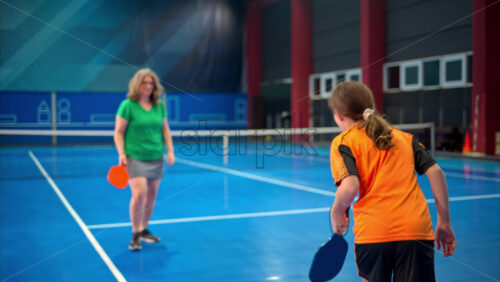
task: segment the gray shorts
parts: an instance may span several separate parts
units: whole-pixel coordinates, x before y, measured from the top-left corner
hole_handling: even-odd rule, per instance
[[[164,162],[163,157],[157,160],[149,161],[142,161],[129,157],[128,158],[127,170],[131,178],[138,177],[145,177],[148,179],[160,179],[163,177],[164,167]]]

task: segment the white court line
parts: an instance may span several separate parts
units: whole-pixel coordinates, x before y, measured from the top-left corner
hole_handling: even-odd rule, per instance
[[[127,281],[111,260],[92,234],[89,229],[70,204],[55,183],[45,170],[36,157],[30,150],[29,154],[33,161],[52,188],[66,208],[82,230],[92,245],[118,281]]]
[[[468,196],[451,197],[449,198],[449,202],[464,201],[470,200],[489,199],[496,198],[500,198],[500,194],[489,194],[487,195]],[[430,203],[435,203],[435,199],[428,199],[427,202]]]
[[[324,207],[320,208],[288,210],[265,212],[246,213],[238,214],[208,216],[194,217],[180,218],[157,220],[150,221],[149,224],[166,224],[179,223],[192,222],[209,221],[233,219],[248,218],[252,218],[273,216],[288,215],[301,214],[323,212],[328,212],[331,207]],[[500,194],[492,194],[488,195],[469,196],[453,197],[449,198],[449,202],[453,202],[485,199],[500,198]],[[89,225],[88,228],[91,229],[114,228],[121,227],[127,227],[131,226],[131,222],[125,223],[117,223],[103,224]],[[435,203],[435,199],[426,199],[427,203]]]
[[[469,179],[487,181],[496,182],[500,182],[500,177],[492,177],[469,174],[461,173],[446,172],[447,169],[452,169],[454,168],[445,167],[441,166],[445,174],[445,176],[449,177]],[[324,158],[309,156],[308,157],[302,156],[292,155],[294,156],[284,155],[276,155],[277,157],[297,159],[306,160],[315,162],[326,163],[330,163],[330,161],[325,158]],[[484,171],[471,169],[470,172],[483,172],[487,173],[490,171]]]
[[[209,170],[221,172],[238,176],[245,178],[259,181],[277,185],[298,190],[329,196],[335,196],[335,193],[330,191],[325,191],[325,190],[303,185],[291,183],[284,181],[278,180],[271,178],[243,172],[232,169],[211,165],[192,161],[176,158],[177,162],[192,166]]]
[[[224,220],[231,219],[250,218],[263,217],[285,215],[289,215],[311,213],[330,211],[330,207],[323,207],[325,208],[302,209],[290,210],[276,211],[266,212],[244,213],[240,214],[218,215],[212,216],[192,217],[172,219],[157,220],[153,220],[148,223],[151,224],[168,224],[175,223],[194,222],[205,221]],[[131,226],[130,222],[126,223],[105,224],[91,225],[87,226],[91,229],[107,228],[122,227],[126,227]]]
[[[246,178],[278,185],[308,192],[330,196],[335,196],[335,193],[316,188],[301,185],[287,182],[266,177],[260,176],[231,169],[197,162],[181,159],[175,159],[179,161],[178,162],[197,167],[206,169],[230,174]],[[490,194],[492,195],[475,196],[453,197],[450,198],[450,202],[454,199],[478,199],[493,198],[497,198],[499,194]],[[477,180],[486,180],[500,182],[500,179],[492,178],[487,177],[475,176]],[[451,176],[457,177],[461,174],[453,174],[453,172]],[[445,173],[445,175],[449,175],[451,173]],[[431,200],[428,201],[434,201],[432,198]],[[471,176],[468,177],[472,178]]]
[[[466,167],[467,163],[464,163],[462,167],[453,166],[445,164],[439,166],[443,169],[455,170],[460,170],[460,171],[468,169],[469,172],[474,173],[486,173],[498,175],[500,176],[500,170],[496,169],[490,170],[479,168],[471,168]],[[438,164],[440,163],[438,160]]]
[[[468,179],[479,180],[496,182],[500,182],[500,178],[489,177],[483,176],[474,175],[470,175],[459,173],[454,173],[446,172],[446,169],[444,169],[445,176],[448,177],[452,177]]]

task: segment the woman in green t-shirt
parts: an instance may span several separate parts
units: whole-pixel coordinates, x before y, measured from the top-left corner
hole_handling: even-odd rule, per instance
[[[137,71],[129,83],[129,90],[127,94],[127,99],[120,104],[116,117],[114,140],[119,156],[119,164],[126,166],[130,176],[129,182],[132,192],[129,211],[132,224],[132,239],[128,249],[136,251],[141,249],[140,240],[155,243],[161,241],[158,237],[153,235],[147,228],[154,206],[159,185],[163,175],[164,163],[163,157],[165,144],[168,150],[166,161],[169,166],[173,165],[175,161],[172,138],[167,119],[165,107],[160,99],[163,89],[156,74],[152,70],[145,68]]]

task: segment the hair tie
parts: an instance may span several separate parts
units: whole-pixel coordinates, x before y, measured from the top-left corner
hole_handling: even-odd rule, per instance
[[[364,110],[363,115],[363,119],[366,120],[367,120],[370,115],[374,114],[375,110],[374,112],[374,109],[373,109],[368,108]]]

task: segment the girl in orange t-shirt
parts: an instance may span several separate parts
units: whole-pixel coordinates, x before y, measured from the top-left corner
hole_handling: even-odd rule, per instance
[[[438,249],[442,248],[444,257],[452,255],[456,246],[456,240],[450,221],[447,183],[442,171],[435,161],[412,135],[391,127],[385,119],[375,113],[374,99],[370,90],[360,82],[351,81],[340,83],[334,90],[329,102],[336,123],[343,131],[332,142],[330,155],[332,174],[338,188],[331,212],[331,216],[335,233],[343,234],[349,226],[345,212],[359,192],[358,200],[353,206],[356,262],[360,276],[365,281],[391,281],[394,274],[394,281],[435,281],[434,264],[434,240]],[[431,219],[425,198],[418,184],[415,172],[428,176],[436,202],[438,216],[435,234],[433,234]]]

